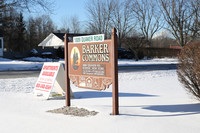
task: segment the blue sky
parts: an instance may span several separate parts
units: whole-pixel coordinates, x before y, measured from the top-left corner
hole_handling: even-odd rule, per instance
[[[61,26],[62,26],[62,20],[68,18],[68,20],[71,16],[75,15],[78,16],[79,20],[82,22],[84,22],[87,18],[87,12],[85,8],[86,8],[86,3],[89,1],[87,0],[55,0],[54,10],[53,14],[50,14],[50,16],[53,21],[58,28]],[[44,14],[46,13],[42,11],[38,11],[41,13],[25,13],[25,18],[27,18],[31,15],[32,17]]]
[[[74,15],[78,16],[80,21],[84,21],[86,20],[87,12],[85,8],[86,4],[86,2],[89,0],[56,0],[55,10],[54,14],[51,15],[52,20],[58,24],[61,23],[63,16],[64,18],[68,17],[69,19],[69,17]]]

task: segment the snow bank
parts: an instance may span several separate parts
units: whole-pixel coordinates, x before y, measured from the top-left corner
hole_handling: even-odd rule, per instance
[[[25,61],[41,62],[51,62],[53,60],[49,58],[45,58],[35,57],[28,57],[23,59]]]
[[[120,66],[135,65],[146,65],[161,64],[178,64],[178,59],[176,58],[155,58],[153,59],[146,59],[137,61],[133,60],[125,59],[119,59],[118,61],[118,65]]]
[[[0,61],[12,61],[12,60],[0,57]]]
[[[6,71],[21,70],[38,70],[42,68],[43,64],[44,63],[38,62],[33,62],[17,61],[14,60],[10,61],[0,61],[0,71]]]
[[[0,71],[4,71],[21,70],[40,70],[42,67],[44,62],[52,62],[52,59],[48,59],[36,57],[30,57],[28,58],[24,58],[25,61],[13,60],[6,59],[4,58],[0,58]],[[124,60],[119,59],[118,61],[118,65],[120,66],[137,65],[143,65],[160,64],[177,64],[178,62],[178,60],[173,58],[164,58],[158,59],[160,58],[154,58],[156,59],[146,60],[141,60],[137,62],[134,60],[130,60],[122,59]],[[62,59],[58,61],[64,64],[64,60]]]

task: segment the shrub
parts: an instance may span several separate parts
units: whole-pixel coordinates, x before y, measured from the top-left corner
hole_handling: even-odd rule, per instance
[[[184,86],[189,93],[193,95],[193,96],[199,100],[200,100],[200,42],[194,42],[196,43],[191,43],[185,46],[181,51],[178,57],[179,61],[179,64],[177,72],[179,80]]]

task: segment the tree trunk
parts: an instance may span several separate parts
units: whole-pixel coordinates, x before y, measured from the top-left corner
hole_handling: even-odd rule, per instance
[[[138,50],[134,50],[135,60],[135,61],[139,61],[138,54]]]

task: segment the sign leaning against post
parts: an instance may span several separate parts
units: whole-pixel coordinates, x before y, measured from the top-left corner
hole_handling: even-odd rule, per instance
[[[66,84],[66,106],[70,106],[70,82],[69,80],[78,87],[83,88],[99,90],[104,90],[110,86],[112,83],[113,91],[113,115],[117,115],[119,114],[118,99],[118,79],[117,56],[117,38],[116,31],[115,27],[112,31],[112,36],[110,40],[104,40],[104,36],[103,34],[87,36],[77,37],[73,38],[73,42],[68,42],[67,38],[68,38],[66,33],[65,38],[65,64],[66,72],[65,70]]]

